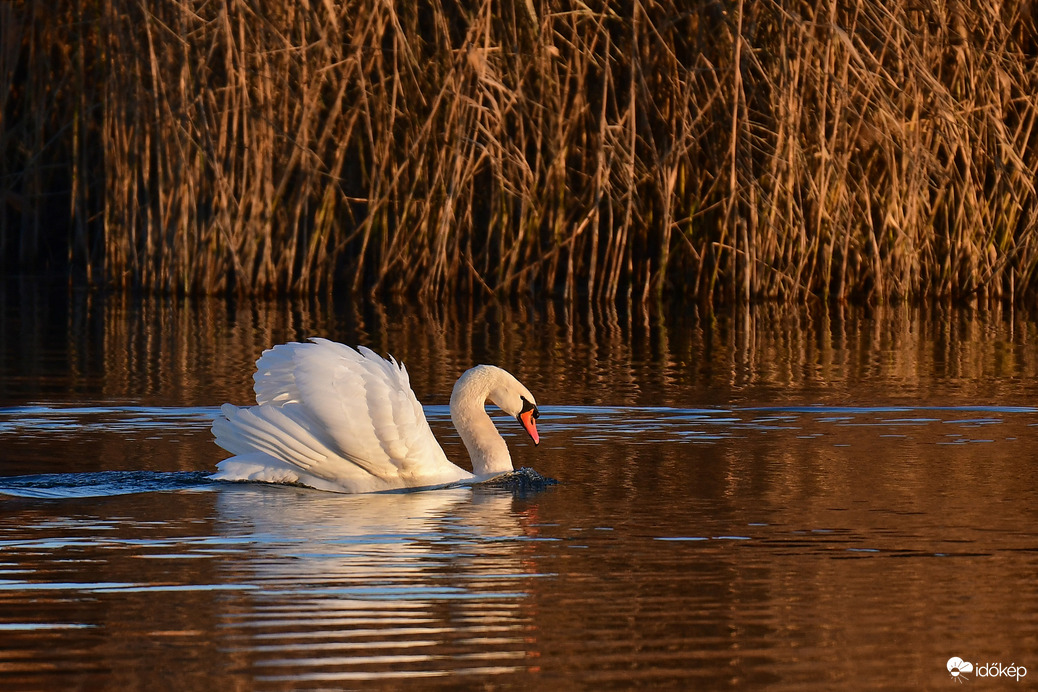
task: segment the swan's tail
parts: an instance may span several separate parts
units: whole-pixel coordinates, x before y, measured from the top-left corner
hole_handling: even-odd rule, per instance
[[[254,457],[259,453],[309,472],[319,467],[335,454],[309,430],[307,425],[292,415],[291,407],[271,406],[237,407],[231,404],[224,404],[221,408],[221,416],[217,417],[212,426],[216,444],[234,455]]]
[[[282,405],[261,405],[250,407],[238,407],[226,403],[211,427],[216,443],[235,456],[218,463],[218,472],[209,477],[215,480],[284,483],[298,483],[323,490],[358,492],[373,492],[395,487],[371,472],[367,464],[346,458],[334,450],[334,445],[319,438],[313,431],[322,429],[307,416],[306,410],[297,403]]]

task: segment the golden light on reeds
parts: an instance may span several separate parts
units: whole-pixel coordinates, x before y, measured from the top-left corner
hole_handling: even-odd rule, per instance
[[[805,2],[607,3],[604,7],[556,2],[354,2],[288,3],[241,0],[96,3],[54,0],[0,4],[0,178],[2,250],[23,267],[59,266],[94,283],[175,292],[304,293],[337,285],[383,292],[537,292],[604,299],[672,294],[701,299],[961,297],[1010,297],[1036,288],[1038,45],[1031,2]]]

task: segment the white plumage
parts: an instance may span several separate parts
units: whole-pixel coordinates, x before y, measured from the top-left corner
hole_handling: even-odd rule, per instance
[[[213,479],[301,484],[324,490],[357,493],[480,481],[513,470],[507,447],[484,409],[488,399],[519,420],[537,443],[536,420],[538,413],[534,396],[508,372],[494,366],[483,365],[470,369],[458,380],[451,398],[451,417],[471,456],[474,474],[450,462],[436,441],[410,385],[406,369],[390,357],[387,361],[363,345],[357,349],[316,337],[309,343],[286,343],[263,352],[254,375],[257,405],[246,408],[225,404],[212,427],[218,445],[235,455],[219,463]]]

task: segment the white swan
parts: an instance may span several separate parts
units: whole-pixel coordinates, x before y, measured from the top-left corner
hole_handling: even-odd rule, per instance
[[[513,470],[508,448],[484,408],[488,400],[518,420],[537,445],[539,440],[535,422],[540,413],[531,392],[504,369],[481,364],[465,372],[457,381],[450,400],[451,418],[469,453],[473,468],[472,474],[450,462],[435,439],[411,386],[404,366],[393,359],[385,359],[365,347],[354,348],[316,337],[308,343],[285,343],[263,352],[254,375],[257,405],[248,408],[225,404],[212,427],[216,444],[235,455],[219,463],[212,480],[294,483],[336,492],[359,493],[482,481]]]

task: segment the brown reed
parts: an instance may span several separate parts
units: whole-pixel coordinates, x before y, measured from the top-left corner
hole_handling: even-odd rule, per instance
[[[374,0],[303,2],[168,0],[163,2],[24,0],[0,4],[0,246],[11,268],[59,267],[92,283],[174,292],[301,293],[341,285],[378,292],[540,292],[595,300],[666,295],[711,300],[823,297],[880,300],[929,296],[1014,298],[1037,288],[1038,52],[1034,5],[1028,0],[957,2],[886,0],[565,3],[558,0],[387,3]]]

